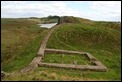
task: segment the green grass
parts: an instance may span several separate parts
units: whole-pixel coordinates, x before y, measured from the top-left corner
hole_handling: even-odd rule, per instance
[[[43,37],[46,33],[45,32],[41,35],[40,35],[26,45],[21,52],[14,54],[15,55],[16,55],[14,58],[7,62],[4,62],[2,68],[2,70],[7,71],[13,71],[18,70],[28,65],[36,55],[40,46],[41,41],[43,38]]]
[[[64,24],[60,25],[60,27],[55,30],[52,35],[48,42],[48,43],[47,47],[49,48],[70,50],[83,51],[91,53],[94,56],[99,60],[107,67],[109,71],[104,73],[100,72],[88,72],[85,77],[85,78],[96,79],[101,80],[99,79],[106,80],[120,80],[121,78],[121,44],[121,34],[120,30],[116,30],[115,28],[111,28],[106,26],[101,27],[98,25],[99,26],[94,25],[93,27],[93,25],[81,23],[82,24]]]
[[[24,30],[30,28],[34,29],[39,27],[36,25],[38,23],[31,21],[30,21],[26,19],[18,19],[6,18],[2,18],[1,21],[1,27],[2,31],[4,29],[8,30],[6,29],[11,30],[24,29]],[[33,28],[34,27],[36,28]]]
[[[82,18],[70,16],[62,16],[64,17],[59,18],[63,21],[59,23],[79,23],[92,24],[93,22],[91,20]]]
[[[21,76],[11,77],[7,77],[3,80],[25,80],[44,81],[48,80],[55,81],[70,80],[75,81],[80,80],[84,81],[89,80],[99,80],[97,81],[105,80],[114,81],[119,80],[120,82],[121,78],[121,41],[121,31],[120,24],[108,22],[95,22],[78,18],[72,18],[71,16],[70,20],[72,20],[70,24],[70,22],[68,23],[58,25],[54,32],[52,34],[47,44],[47,48],[59,49],[68,50],[72,50],[84,52],[88,52],[90,53],[96,58],[104,64],[108,69],[108,71],[106,72],[101,72],[85,71],[69,69],[58,68],[40,67],[35,70],[32,74],[23,75]],[[74,60],[76,60],[81,63],[78,64],[84,64],[86,61],[87,63],[86,58],[84,60],[84,57],[82,58],[78,55],[76,56],[71,56],[64,54],[64,58],[62,58],[61,54],[46,54],[44,58],[44,62],[61,63],[70,63]],[[32,42],[29,44],[36,43],[33,45],[31,45],[28,47],[30,50],[24,49],[26,53],[24,53],[24,54],[37,52],[36,51],[32,52],[31,46],[37,45],[36,40]],[[82,21],[84,22],[76,23],[75,22],[73,23],[72,21]],[[18,67],[24,63],[20,63],[22,64],[18,64],[17,68]],[[21,59],[16,62],[22,61]],[[29,57],[32,58],[35,56],[33,54],[33,57]],[[68,18],[64,20],[69,20]],[[26,60],[27,58],[29,56],[26,56]],[[82,60],[80,60],[83,59],[83,63]]]
[[[27,20],[23,19],[19,20],[21,19],[2,19],[2,23],[1,36],[1,60],[2,70],[5,71],[14,71],[22,68],[23,67],[24,67],[29,64],[31,60],[35,57],[38,50],[40,46],[41,41],[45,35],[46,34],[46,30],[48,29],[44,28],[41,28],[36,25],[36,23],[33,23]],[[20,25],[20,28],[17,27]],[[29,27],[31,28],[28,28]]]
[[[85,78],[86,74],[90,71],[83,71],[77,70],[67,69],[53,68],[39,67],[41,68],[37,68],[33,73],[29,74],[24,74],[20,76],[13,76],[15,77],[10,76],[4,77],[7,78],[2,80],[5,81],[11,81],[9,80],[18,81],[86,81],[90,80],[91,82],[91,80],[95,81],[99,79],[86,78],[86,76]]]
[[[96,81],[107,81],[111,80],[109,81],[117,80],[116,78],[118,77],[115,75],[114,74],[114,71],[110,70],[113,72],[99,72],[83,71],[70,69],[56,68],[54,68],[40,67],[36,69],[33,73],[29,74],[24,74],[20,76],[13,76],[15,77],[10,76],[4,77],[6,78],[2,80],[7,81],[13,80],[16,81],[26,81],[24,80],[29,81],[93,81],[91,80]],[[114,78],[113,77],[114,75]]]
[[[94,49],[102,49],[112,51],[120,50],[120,31],[115,30],[110,28],[101,28],[93,27],[89,25],[79,24],[63,24],[65,25],[61,25],[59,29],[58,27],[55,32],[52,35],[48,42],[48,43],[47,47],[50,48],[66,49],[71,50],[78,50],[83,51],[87,49],[87,48]]]
[[[75,54],[48,54],[50,53],[46,54],[45,54],[43,63],[44,62],[48,63],[52,63],[65,64],[73,64],[73,62],[76,62],[78,66],[79,65],[92,65],[92,61],[91,63],[85,55]]]

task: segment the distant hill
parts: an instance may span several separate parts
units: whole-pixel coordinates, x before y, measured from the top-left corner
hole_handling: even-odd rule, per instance
[[[91,25],[92,21],[91,20],[82,18],[70,16],[62,16],[61,18],[60,16],[59,24],[66,23],[90,23]]]

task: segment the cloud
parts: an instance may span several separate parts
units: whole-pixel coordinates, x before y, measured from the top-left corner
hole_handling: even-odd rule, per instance
[[[43,17],[40,15],[46,16],[51,15],[55,15],[53,14],[61,16],[66,15],[73,15],[77,14],[77,12],[72,10],[70,7],[69,9],[65,2],[57,1],[59,2],[53,1],[41,1],[37,2],[29,1],[31,2],[26,1],[28,2],[24,1],[11,1],[7,2],[9,1],[5,2],[7,1],[2,1],[2,17],[6,17],[7,15],[10,16],[14,16],[11,14],[17,14],[13,17],[20,16],[18,17],[23,17],[25,13],[26,14],[30,14],[27,16],[31,16],[31,13],[35,13],[35,15],[41,17],[39,16]]]
[[[94,20],[117,20],[117,21],[121,19],[120,16],[121,18],[121,1],[1,1],[1,17],[29,17],[33,16],[38,17],[42,17],[50,15],[69,16],[73,16],[86,18]],[[77,6],[78,7],[73,7],[73,6]],[[70,2],[70,6],[69,4]]]
[[[109,21],[121,21],[121,1],[82,1],[84,2],[80,1],[77,1],[74,3],[81,4],[81,7],[77,9],[77,10],[81,12],[79,16],[87,18],[94,20],[98,20]]]
[[[115,20],[115,17],[116,19],[120,19],[120,18],[118,18],[118,17],[121,17],[121,1],[95,1],[90,3],[90,8],[91,8],[91,10],[96,12],[96,16],[98,14],[101,18],[105,20]],[[116,17],[117,17],[117,18]]]

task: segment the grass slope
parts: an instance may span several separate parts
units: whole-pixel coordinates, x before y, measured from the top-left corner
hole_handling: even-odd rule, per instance
[[[68,50],[72,50],[89,52],[90,53],[103,63],[108,69],[108,71],[106,72],[100,72],[84,71],[68,69],[55,68],[41,67],[37,68],[32,74],[28,74],[20,76],[13,77],[9,76],[4,79],[5,80],[27,80],[42,81],[49,80],[54,81],[54,80],[58,81],[65,80],[79,81],[79,80],[83,81],[90,80],[112,80],[110,81],[116,80],[120,80],[121,78],[121,41],[121,37],[120,39],[121,33],[120,24],[116,23],[106,22],[101,22],[91,21],[79,18],[71,17],[64,17],[63,20],[61,19],[62,20],[64,24],[59,24],[56,29],[52,34],[47,44],[47,48],[52,48]],[[45,57],[45,61],[51,63],[49,62],[62,62],[61,56],[56,54],[46,54]],[[70,63],[66,61],[73,61],[71,58],[71,56],[66,56],[64,59],[64,63]],[[74,56],[73,58],[78,60],[79,61],[80,59]]]
[[[78,54],[71,54],[73,55],[65,54],[45,54],[44,61],[42,62],[52,63],[65,64],[74,64],[75,63],[79,65],[84,65],[82,64],[87,65],[92,65],[92,61],[91,63],[86,56]]]
[[[104,22],[95,22],[91,24],[80,23],[78,24],[71,23],[63,24],[59,25],[59,26],[52,35],[48,42],[48,43],[47,47],[50,48],[63,49],[70,50],[83,51],[91,53],[94,56],[102,62],[109,70],[109,71],[104,73],[92,72],[88,72],[84,78],[102,79],[105,80],[120,80],[121,78],[121,43],[121,35],[120,24],[116,23]],[[77,72],[79,75],[81,72],[80,73]],[[113,28],[112,26],[113,24]]]
[[[1,36],[1,60],[2,70],[5,71],[14,71],[20,69],[25,66],[29,64],[30,62],[35,56],[37,52],[40,45],[41,40],[42,40],[46,33],[46,28],[41,28],[36,25],[36,23],[29,21],[25,19],[2,19]]]

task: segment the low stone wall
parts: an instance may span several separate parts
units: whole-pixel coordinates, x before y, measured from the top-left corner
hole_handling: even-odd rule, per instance
[[[38,54],[37,52],[37,57],[36,57],[32,60],[28,66],[20,70],[20,73],[26,73],[31,72],[35,69],[38,68],[38,62],[41,62],[44,56],[46,45],[49,38],[56,27],[52,27],[48,32],[44,39],[43,40],[39,49]]]
[[[78,54],[85,55],[87,58],[88,56],[88,58],[91,62],[95,63],[96,66],[88,65],[80,65],[68,64],[64,64],[50,63],[45,63],[41,62],[37,64],[40,66],[52,67],[65,68],[74,69],[85,70],[96,71],[100,71],[104,72],[107,71],[107,68],[99,61],[93,56],[89,53],[85,52],[73,51],[64,50],[54,49],[45,49],[45,53],[59,53],[72,54]]]
[[[43,62],[37,64],[40,66],[52,67],[63,68],[70,69],[81,70],[88,71],[86,70],[93,71],[97,71],[106,72],[106,69],[100,66],[96,66],[84,65],[79,65],[67,64],[63,64],[49,63],[41,63]]]
[[[97,61],[97,59],[89,53],[84,54],[89,58],[90,61]]]
[[[45,52],[48,53],[59,53],[72,54],[83,54],[83,55],[87,53],[88,52],[84,52],[74,51],[62,50],[56,49],[45,49]]]
[[[45,38],[43,40],[39,50],[37,54],[37,56],[42,56],[43,58],[44,54],[44,51],[46,47],[47,42],[52,33],[56,27],[52,27],[49,31]]]

